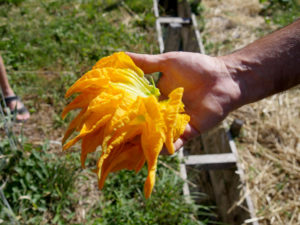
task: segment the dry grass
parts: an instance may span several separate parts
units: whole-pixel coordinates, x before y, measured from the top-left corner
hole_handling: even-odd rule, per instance
[[[204,0],[203,3],[205,7],[205,28],[203,34],[206,38],[207,42],[213,45],[212,49],[209,49],[209,54],[218,55],[222,55],[245,46],[255,40],[263,34],[275,29],[275,27],[265,23],[264,18],[258,15],[261,9],[261,7],[257,0],[242,1],[234,0],[221,1],[215,0],[207,1],[209,0]]]
[[[229,123],[234,118],[242,119],[245,123],[241,136],[237,140],[237,144],[241,161],[246,173],[247,185],[256,209],[256,213],[260,220],[260,224],[300,224],[300,119],[300,86],[283,93],[272,96],[259,102],[248,105],[241,108],[232,113],[228,118]],[[276,29],[276,26],[267,25],[262,17],[258,15],[261,7],[257,0],[246,1],[248,2],[233,0],[222,1],[212,0],[203,1],[206,9],[205,13],[206,25],[204,34],[211,45],[210,54],[217,55],[222,55],[242,47],[255,40],[264,34]]]
[[[300,92],[300,88],[296,88],[287,92],[270,97],[261,101],[244,107],[232,113],[231,117],[243,119],[245,123],[242,136],[237,140],[241,161],[245,168],[246,172],[247,185],[257,211],[257,216],[262,219],[261,224],[299,224],[300,220],[300,157],[300,144],[299,140],[300,126],[299,116],[300,108],[299,96]]]

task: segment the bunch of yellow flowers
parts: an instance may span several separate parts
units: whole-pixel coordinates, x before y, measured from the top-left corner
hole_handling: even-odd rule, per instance
[[[102,189],[105,179],[110,172],[114,172],[124,169],[139,171],[147,161],[148,171],[148,175],[144,187],[145,198],[149,198],[155,182],[155,178],[158,156],[164,144],[170,154],[174,154],[174,148],[173,143],[183,132],[190,119],[188,115],[184,114],[184,106],[182,102],[183,88],[177,88],[170,93],[168,100],[160,101],[158,100],[160,93],[153,83],[152,86],[145,77],[143,71],[135,65],[131,58],[123,52],[119,52],[99,60],[92,69],[85,74],[70,87],[65,96],[67,98],[76,93],[80,93],[72,102],[65,107],[62,113],[63,119],[71,109],[81,109],[80,113],[73,119],[68,128],[63,139],[63,149],[66,150],[82,139],[81,148],[81,164],[84,169],[87,154],[95,152],[98,146],[101,145],[101,154],[96,166],[96,172],[98,176],[98,184],[100,189]],[[74,131],[80,132],[76,136],[65,144],[64,143]]]

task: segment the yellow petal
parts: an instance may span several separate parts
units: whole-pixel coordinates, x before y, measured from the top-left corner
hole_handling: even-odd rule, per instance
[[[111,119],[112,115],[110,114],[105,116],[94,125],[90,129],[85,126],[81,129],[80,134],[78,135],[63,146],[63,150],[66,150],[72,146],[81,139],[85,136],[93,132],[93,131],[97,131],[100,127],[104,126],[107,122],[108,121]]]
[[[125,144],[124,147],[120,147],[116,149],[114,149],[107,159],[104,161],[101,174],[101,178],[100,178],[98,183],[100,190],[103,187],[105,180],[107,176],[110,172],[116,172],[122,169],[134,170],[137,172],[141,169],[145,162],[145,158],[141,147],[140,145]]]
[[[81,154],[81,164],[82,168],[85,168],[85,161],[88,153],[94,152],[96,149],[101,143],[103,139],[103,130],[102,130],[98,132],[94,132],[83,137],[82,140],[82,144],[81,149],[82,147]]]
[[[103,102],[100,104],[98,105],[102,107],[100,107],[88,108],[86,113],[83,116],[85,128],[89,130],[90,129],[104,117],[108,115],[112,115],[111,116],[115,113],[116,109],[117,108],[113,105],[115,104],[116,106],[119,102],[119,99],[117,98],[112,98],[112,100],[111,101]]]
[[[173,132],[173,136],[175,142],[181,135],[182,135],[184,131],[186,126],[190,120],[190,117],[186,114],[179,114],[176,121],[176,125],[174,127]]]
[[[95,96],[87,94],[80,94],[70,103],[65,107],[61,115],[63,119],[65,118],[68,112],[74,109],[81,108],[87,108],[87,107],[89,103]]]
[[[97,167],[100,168],[98,172],[98,178],[100,179],[101,175],[101,171],[102,165],[104,161],[108,156],[110,152],[115,146],[119,145],[124,141],[125,137],[128,139],[132,138],[136,135],[139,134],[141,129],[132,129],[132,125],[129,125],[131,121],[138,116],[140,108],[141,102],[141,98],[138,98],[130,107],[125,110],[120,106],[116,111],[113,116],[110,122],[106,127],[104,133],[105,137],[102,144],[102,153],[99,162],[97,163]]]
[[[163,144],[165,137],[163,132],[164,128],[164,124],[162,115],[159,109],[158,101],[153,95],[143,100],[147,111],[145,118],[146,118],[146,123],[143,130],[141,137],[141,141],[144,154],[147,162],[148,170],[148,174],[144,187],[145,198],[149,198],[150,197],[155,181],[155,176],[157,165],[157,159],[159,154],[162,149]]]
[[[101,70],[95,69],[88,72],[84,75],[71,86],[66,93],[65,95],[66,99],[74,93],[78,92],[78,93],[83,91],[86,90],[87,92],[91,92],[96,90],[100,91],[102,90],[98,88],[103,88],[107,87],[109,82],[108,71],[106,70]]]
[[[110,67],[122,69],[130,69],[136,72],[139,76],[143,76],[144,74],[142,70],[136,66],[132,60],[128,55],[123,52],[117,52],[119,53],[114,53],[113,55],[105,57],[101,59],[97,62],[93,68],[94,69],[99,68]]]
[[[164,117],[166,125],[166,141],[165,143],[168,150],[170,154],[174,154],[175,149],[173,144],[175,140],[174,141],[173,130],[175,129],[178,116],[181,109],[182,102],[181,101],[183,93],[183,88],[178,88],[174,90],[169,94],[169,100],[167,101],[166,108],[164,112]]]
[[[75,117],[69,125],[67,131],[66,131],[62,141],[62,144],[66,143],[65,142],[70,136],[77,128],[81,122],[82,118],[82,117],[86,111],[87,108],[85,108],[81,110],[79,114]]]
[[[149,132],[143,132],[141,139],[143,151],[144,152],[147,163],[148,169],[148,175],[144,185],[144,189],[145,197],[148,198],[150,197],[153,187],[155,183],[155,177],[157,165],[157,162],[158,156],[162,148],[163,144],[163,138],[161,134],[157,133],[154,134],[148,131]]]

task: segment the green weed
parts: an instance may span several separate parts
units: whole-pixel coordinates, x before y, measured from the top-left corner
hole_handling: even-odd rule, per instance
[[[66,102],[64,98],[64,93],[71,84],[91,68],[94,63],[102,57],[117,51],[123,51],[150,52],[157,51],[157,45],[153,45],[149,40],[154,38],[153,25],[154,17],[151,11],[152,1],[81,1],[24,1],[19,5],[4,4],[0,6],[0,50],[4,60],[10,81],[17,94],[33,101],[29,106],[32,113],[37,104],[43,102],[54,106],[58,116]],[[112,4],[116,6],[109,11],[105,8]],[[124,16],[131,22],[123,23]]]
[[[47,144],[39,147],[34,147],[30,144],[23,144],[24,149],[12,151],[7,143],[1,146],[2,155],[6,156],[6,161],[5,166],[2,167],[0,179],[4,184],[4,194],[10,204],[14,213],[22,224],[40,224],[44,219],[44,214],[47,213],[54,219],[64,221],[64,215],[72,209],[72,204],[74,204],[72,197],[75,172],[75,167],[71,164],[64,163],[63,159],[57,160],[56,155],[46,153],[48,149]],[[8,216],[5,212],[6,207],[0,202],[0,217],[8,220]]]
[[[40,103],[51,105],[55,110],[56,114],[53,118],[53,130],[60,127],[65,127],[72,115],[68,116],[65,122],[61,120],[60,115],[63,108],[69,100],[64,99],[65,91],[100,58],[121,50],[145,53],[158,53],[158,46],[154,29],[154,18],[152,10],[152,0],[146,0],[124,1],[112,0],[91,1],[51,0],[42,1],[33,0],[5,1],[0,6],[0,50],[8,72],[10,82],[18,95],[22,96],[31,112],[38,113]],[[1,171],[0,180],[2,184],[6,181],[4,192],[18,220],[23,224],[69,224],[73,223],[78,202],[78,191],[73,188],[80,168],[79,152],[61,156],[47,153],[47,145],[36,147],[29,143],[24,145],[24,150],[18,150],[14,152],[1,140],[2,146],[1,153],[6,158],[0,158]],[[182,180],[168,169],[159,164],[156,186],[150,200],[145,200],[143,193],[143,186],[147,172],[146,166],[138,175],[128,171],[122,171],[109,176],[102,192],[97,199],[98,203],[86,212],[85,224],[198,224],[191,216],[199,213],[197,206],[185,202],[181,192],[182,188]],[[7,222],[9,218],[5,206],[0,204],[0,218]],[[178,169],[178,160],[174,158],[164,158],[174,169]]]
[[[282,26],[285,26],[291,23],[300,17],[300,2],[297,0],[260,0],[261,3],[263,3],[264,7],[261,13],[261,14],[265,16],[267,22],[273,21],[273,22]]]
[[[137,174],[131,171],[120,171],[119,173],[111,174],[107,179],[103,191],[103,199],[94,211],[98,218],[87,224],[105,224],[109,225],[126,224],[138,225],[171,224],[197,224],[197,221],[190,216],[197,214],[197,206],[186,202],[182,193],[182,187],[183,181],[170,170],[164,167],[159,162],[158,167],[156,182],[153,192],[150,199],[146,200],[143,193],[143,187],[145,179],[147,175],[147,168],[145,167]],[[178,161],[177,157],[168,158],[164,157],[162,161],[168,161],[168,165],[175,167],[174,169],[178,169]]]

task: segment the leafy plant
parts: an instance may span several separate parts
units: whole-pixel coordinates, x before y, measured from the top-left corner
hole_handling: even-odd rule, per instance
[[[262,10],[261,14],[265,16],[267,21],[270,21],[270,18],[277,24],[284,26],[291,23],[300,17],[300,2],[296,0],[260,0],[260,1],[264,6],[263,10]]]
[[[110,175],[106,181],[103,191],[102,201],[96,206],[94,211],[96,219],[87,224],[105,224],[109,225],[126,224],[138,225],[171,224],[199,224],[192,215],[197,215],[197,205],[187,203],[184,196],[182,194],[182,189],[183,181],[169,169],[164,167],[163,164],[159,163],[158,168],[156,184],[150,199],[146,200],[142,191],[143,190],[144,180],[147,174],[147,168],[145,167],[137,174],[131,171],[123,171]],[[163,161],[174,167],[174,170],[178,169],[178,157],[159,157]]]
[[[15,5],[19,4],[25,0],[0,0],[0,4],[17,4]]]
[[[18,150],[12,152],[7,145],[2,146],[3,155],[7,157],[7,161],[6,165],[1,171],[1,181],[5,181],[3,191],[15,214],[19,217],[22,222],[27,224],[38,223],[43,220],[43,214],[46,212],[52,214],[53,220],[63,219],[64,215],[65,209],[70,210],[70,207],[73,201],[71,200],[73,189],[75,171],[73,166],[65,163],[60,160],[54,159],[55,156],[46,152],[47,148],[47,144],[35,149],[31,144],[24,144],[24,151]],[[3,204],[0,204],[0,216],[7,219],[7,215],[3,215],[5,207]]]

